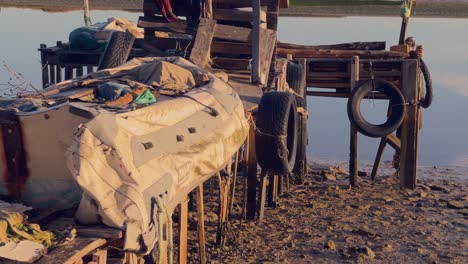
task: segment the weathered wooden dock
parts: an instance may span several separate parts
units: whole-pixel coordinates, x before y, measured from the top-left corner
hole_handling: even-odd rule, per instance
[[[409,48],[404,45],[397,46],[388,51],[384,42],[360,42],[318,46],[304,46],[277,42],[277,31],[279,7],[289,7],[289,1],[267,0],[240,0],[236,1],[222,0],[205,1],[203,6],[193,9],[180,9],[179,15],[187,17],[170,23],[160,13],[154,0],[145,0],[142,13],[137,25],[144,29],[144,39],[138,40],[131,57],[154,55],[161,56],[177,54],[188,58],[194,63],[215,72],[226,72],[229,83],[240,95],[250,122],[250,132],[244,148],[237,153],[218,176],[219,183],[218,243],[223,244],[226,233],[225,228],[232,212],[234,201],[237,180],[242,174],[244,185],[242,218],[250,220],[263,220],[265,205],[275,206],[278,196],[289,188],[289,175],[274,175],[265,170],[259,174],[256,153],[256,110],[265,91],[289,91],[287,81],[288,61],[294,61],[304,68],[303,81],[307,96],[349,98],[354,90],[366,81],[377,79],[387,81],[395,86],[403,93],[406,104],[404,120],[397,135],[391,134],[382,137],[375,163],[373,177],[377,174],[383,151],[387,143],[399,153],[399,171],[401,187],[416,188],[418,137],[421,120],[421,109],[419,104],[422,82],[418,59],[409,58]],[[70,51],[59,44],[55,47],[40,46],[44,86],[91,72],[98,66],[101,54],[97,52]],[[64,263],[79,263],[85,255],[93,254],[92,263],[106,263],[107,259],[104,246],[119,240],[122,236],[120,232],[104,233],[100,228],[94,232],[80,232],[85,236],[101,236],[101,240],[84,238],[83,249],[69,258]],[[187,246],[189,196],[180,202],[179,215],[178,263],[187,263]],[[198,221],[198,231],[200,263],[206,263],[203,191],[203,185],[199,185],[190,196],[195,202]],[[350,125],[350,184],[358,187],[358,131],[355,126]],[[159,260],[165,263],[172,252],[167,248],[170,237],[159,246]],[[137,263],[137,257],[128,251],[121,263]],[[368,96],[374,99],[389,99],[382,93],[375,92]],[[52,260],[62,251],[54,251],[42,261]],[[307,109],[301,106],[299,112],[307,118]]]

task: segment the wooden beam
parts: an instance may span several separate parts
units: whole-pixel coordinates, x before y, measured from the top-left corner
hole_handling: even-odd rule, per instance
[[[211,53],[214,54],[220,54],[241,55],[251,55],[252,53],[252,45],[249,43],[228,42],[224,41],[213,41],[211,47]]]
[[[260,30],[260,48],[261,46],[260,53],[260,82],[262,85],[266,85],[268,80],[269,73],[272,63],[277,40],[276,31],[270,30]]]
[[[150,17],[140,16],[138,23],[138,27],[150,30],[154,30],[174,32],[179,33],[190,34],[194,34],[197,30],[197,28],[191,25],[185,20],[179,20],[169,23],[162,17]]]
[[[355,126],[351,123],[350,136],[350,161],[349,159],[350,185],[353,186],[357,186],[358,170],[358,132]],[[350,67],[351,76],[350,85],[350,93],[356,87],[359,80],[360,62],[360,58],[356,55],[352,60]]]
[[[204,0],[203,5],[203,17],[209,19],[213,19],[213,1],[211,0]],[[215,18],[214,18],[215,20],[217,19]]]
[[[217,24],[215,28],[214,38],[216,39],[232,41],[243,42],[249,42],[251,41],[251,37],[252,29],[228,25]]]
[[[252,22],[254,18],[252,10],[234,9],[215,9],[214,12],[213,19],[219,21],[226,21],[245,22],[252,23]],[[260,20],[262,23],[266,23],[266,13],[264,10],[260,10]]]
[[[253,84],[261,84],[262,82],[260,73],[261,71],[260,65],[261,63],[260,47],[261,43],[261,38],[266,36],[261,36],[260,31],[260,22],[261,24],[260,17],[260,0],[252,0],[253,10],[253,18],[252,25],[253,23],[252,36],[252,71],[251,76],[252,76],[251,80]]]
[[[305,49],[303,50],[312,49],[316,49],[320,50],[320,49],[343,50],[385,50],[386,48],[386,41],[364,42],[355,42],[345,43],[326,45],[302,45],[287,43],[282,42],[278,41],[278,47],[286,49]]]
[[[190,59],[193,63],[202,68],[205,68],[208,64],[210,57],[210,49],[213,38],[215,26],[216,26],[216,21],[210,19],[202,18],[200,21],[197,33],[196,34],[195,41],[190,55]]]
[[[218,58],[212,58],[213,66],[216,68],[227,70],[249,70],[250,60],[246,59],[223,58],[218,57]]]
[[[247,190],[246,213],[246,219],[254,220],[256,216],[256,208],[257,202],[256,204],[257,194],[257,164],[255,144],[255,116],[252,116],[250,123],[248,148],[249,153],[248,158],[247,173],[246,178],[247,176]]]
[[[374,51],[352,50],[344,50],[322,49],[294,49],[277,47],[277,56],[285,58],[288,54],[292,54],[294,58],[353,58],[354,56],[358,56],[365,59],[373,58],[386,59],[391,59],[404,58],[408,56],[402,52],[392,51]]]
[[[403,188],[413,189],[416,187],[417,171],[418,139],[419,141],[419,116],[420,106],[416,103],[418,100],[419,90],[418,79],[420,74],[417,60],[408,60],[402,63],[402,91],[405,97],[405,99],[409,104],[406,109],[406,115],[401,127],[401,146],[400,169],[399,173],[400,183]]]

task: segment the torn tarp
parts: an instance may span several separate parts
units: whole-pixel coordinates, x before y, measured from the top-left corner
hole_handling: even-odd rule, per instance
[[[100,221],[109,226],[126,230],[125,249],[147,253],[155,244],[159,235],[157,226],[167,218],[160,219],[160,215],[170,215],[176,206],[185,199],[188,193],[221,169],[244,142],[248,133],[248,125],[241,100],[235,91],[225,83],[208,72],[208,81],[206,85],[199,87],[192,87],[184,96],[167,98],[147,107],[124,113],[103,112],[79,129],[68,154],[68,164],[70,171],[85,192],[76,216],[79,221],[86,223],[96,223]],[[192,73],[202,71],[189,62],[181,58],[143,58],[131,61],[120,68],[97,72],[94,77],[117,76],[140,76],[138,81],[149,85],[161,81],[150,76],[145,81],[140,78],[142,73],[161,65],[162,61],[179,66]],[[175,72],[169,73],[170,80],[178,80],[180,76],[174,76]],[[191,82],[190,77],[182,77],[183,82]]]

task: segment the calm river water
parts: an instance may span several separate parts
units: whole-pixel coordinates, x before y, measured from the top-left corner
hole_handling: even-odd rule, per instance
[[[468,19],[420,18],[413,18],[408,32],[416,38],[417,42],[425,46],[427,63],[431,69],[435,92],[433,107],[423,111],[423,128],[420,141],[420,164],[426,166],[453,166],[468,167],[468,103],[468,53],[465,49],[468,45]],[[40,57],[37,49],[41,42],[51,46],[58,40],[67,41],[70,30],[83,25],[83,15],[81,11],[48,13],[38,10],[11,8],[2,8],[0,12],[0,64],[4,62],[22,74],[36,86],[40,88]],[[387,46],[393,45],[397,42],[400,26],[400,17],[351,17],[337,18],[281,17],[279,23],[279,37],[281,41],[303,44],[328,44],[355,41],[387,41]],[[309,98],[309,109],[310,114],[309,125],[309,159],[335,162],[348,160],[349,124],[346,113],[346,99]],[[364,161],[373,160],[379,141],[360,136],[360,159]],[[119,11],[91,11],[93,22],[105,21],[109,17],[127,17],[135,22],[140,14]],[[373,121],[385,117],[385,106],[378,102],[371,102],[365,104],[366,113]],[[0,70],[0,84],[8,81],[9,76],[2,66]],[[390,159],[392,154],[387,148],[385,159]]]

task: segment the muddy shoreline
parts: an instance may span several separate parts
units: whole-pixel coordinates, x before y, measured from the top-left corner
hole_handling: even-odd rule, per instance
[[[416,190],[402,190],[398,188],[398,181],[395,175],[389,174],[380,177],[373,183],[367,175],[359,178],[359,188],[349,188],[347,175],[334,171],[330,177],[330,167],[322,165],[312,164],[313,172],[309,175],[303,185],[293,185],[289,191],[282,194],[275,208],[267,207],[264,221],[240,221],[241,204],[238,199],[230,226],[228,241],[225,246],[216,246],[215,239],[217,218],[216,214],[217,204],[209,199],[206,201],[208,257],[210,263],[464,263],[468,258],[468,242],[466,238],[468,234],[468,178],[459,171],[449,168],[425,168],[422,172]],[[193,262],[197,261],[196,233],[193,229],[190,233],[190,258]],[[191,222],[194,227],[196,222],[192,214]]]

